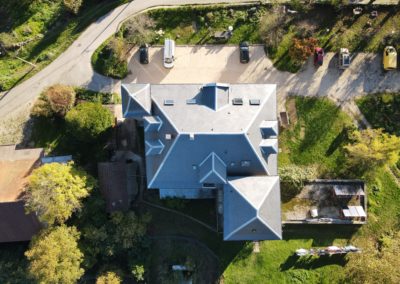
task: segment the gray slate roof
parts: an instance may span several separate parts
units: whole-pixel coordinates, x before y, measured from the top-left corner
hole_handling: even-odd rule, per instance
[[[195,192],[208,184],[226,185],[231,176],[260,176],[260,178],[277,175],[278,131],[276,103],[276,86],[267,84],[222,84],[213,83],[204,85],[198,84],[177,84],[165,85],[131,84],[122,86],[122,102],[124,117],[133,118],[143,122],[145,141],[146,169],[148,188],[160,188],[164,196],[176,192],[176,196],[181,196],[184,190],[191,192],[188,196],[196,196]],[[261,227],[265,219],[256,219],[258,213],[253,213],[254,223],[260,222]],[[275,229],[274,232],[264,236],[274,238],[281,233]],[[280,223],[280,209],[277,214]]]
[[[224,218],[224,240],[257,240],[268,239],[273,240],[281,239],[282,232],[281,229],[280,189],[278,176],[254,176],[250,177],[233,177],[228,179],[228,184],[224,186],[224,216],[235,216],[232,218]]]

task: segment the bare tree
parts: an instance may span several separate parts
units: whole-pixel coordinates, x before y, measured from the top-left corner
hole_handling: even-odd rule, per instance
[[[123,29],[124,37],[129,43],[134,44],[139,44],[143,43],[150,42],[154,36],[154,30],[155,24],[153,20],[148,15],[144,14],[140,14],[129,20],[125,23]]]

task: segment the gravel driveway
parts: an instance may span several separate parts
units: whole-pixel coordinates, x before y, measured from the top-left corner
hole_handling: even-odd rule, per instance
[[[373,54],[366,54],[360,53],[354,56],[350,67],[344,71],[338,69],[337,58],[334,53],[328,53],[325,57],[323,67],[314,68],[311,58],[297,74],[279,71],[272,67],[272,63],[265,55],[263,46],[251,46],[251,61],[247,64],[240,64],[239,59],[239,54],[237,46],[217,46],[182,46],[176,47],[176,59],[174,69],[165,69],[162,65],[162,47],[154,47],[149,49],[150,65],[141,65],[138,61],[138,55],[135,50],[129,62],[129,69],[132,73],[122,82],[127,83],[133,82],[140,83],[198,83],[213,82],[236,83],[266,83],[277,84],[278,99],[281,103],[288,94],[293,94],[305,96],[327,96],[336,101],[340,102],[350,100],[356,96],[364,94],[388,90],[393,91],[400,91],[400,71],[394,71],[385,73],[382,69],[381,56]]]

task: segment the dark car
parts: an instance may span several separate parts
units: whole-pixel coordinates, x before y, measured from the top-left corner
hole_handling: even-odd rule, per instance
[[[146,44],[144,44],[140,46],[139,51],[139,60],[141,64],[147,64],[149,63],[148,50],[148,45]]]
[[[323,65],[324,51],[322,48],[318,47],[316,49],[315,47],[314,56],[314,65],[317,66],[321,66]]]
[[[249,46],[250,45],[246,42],[241,42],[239,46],[240,52],[240,62],[243,63],[248,63],[250,59]]]

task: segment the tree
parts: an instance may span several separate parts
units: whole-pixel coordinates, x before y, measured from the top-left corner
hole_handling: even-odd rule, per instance
[[[85,143],[92,143],[99,139],[113,124],[113,117],[110,111],[98,103],[86,102],[78,105],[70,110],[66,116],[67,129],[69,133],[73,136],[78,140]]]
[[[114,78],[119,78],[119,79],[123,78],[127,75],[128,71],[127,60],[126,56],[127,54],[126,50],[127,48],[125,42],[121,38],[117,37],[113,37],[105,46],[101,51],[98,57],[98,61],[96,65],[99,70],[103,75],[110,76]]]
[[[346,266],[346,274],[351,283],[400,283],[400,271],[398,268],[400,265],[400,258],[398,257],[400,252],[400,232],[382,235],[378,241],[376,241],[369,239],[364,241],[362,248],[363,250],[361,254],[350,254],[347,256],[348,262]]]
[[[303,166],[293,165],[287,165],[279,168],[279,173],[280,179],[282,183],[282,197],[283,201],[287,201],[295,196],[302,190],[304,186],[304,182],[312,180],[317,178],[318,172],[317,167],[313,165],[309,166],[301,165]]]
[[[83,255],[78,247],[79,234],[75,227],[68,227],[63,225],[49,230],[44,231],[32,239],[30,249],[24,253],[30,262],[28,270],[30,276],[40,283],[45,284],[50,283],[69,284],[76,283],[79,278],[83,275],[84,271],[80,266],[83,259]]]
[[[41,95],[35,104],[32,110],[32,115],[35,116],[51,117],[52,116],[64,117],[67,113],[73,106],[75,103],[75,98],[76,96],[75,91],[72,87],[59,84],[57,84],[46,89]]]
[[[134,265],[132,268],[132,274],[134,277],[136,281],[144,281],[144,278],[145,270],[143,265]]]
[[[309,38],[300,39],[298,38],[293,38],[291,47],[289,49],[289,55],[291,59],[295,62],[300,63],[307,59],[311,54],[313,54],[314,50],[318,43],[317,39],[311,37]]]
[[[367,130],[353,131],[350,136],[353,143],[346,145],[344,148],[348,155],[349,161],[352,166],[356,166],[362,169],[381,167],[386,165],[391,166],[397,163],[399,159],[400,147],[400,138],[395,135],[391,135],[384,133],[382,129],[365,129]]]
[[[139,239],[145,235],[146,231],[146,226],[150,219],[149,215],[145,215],[140,218],[132,211],[130,211],[124,214],[124,213],[120,211],[116,211],[111,214],[111,223],[113,226],[113,232],[111,233],[113,242],[116,247],[116,251],[120,248],[125,249],[129,249],[134,248]]]
[[[136,45],[138,44],[147,43],[151,42],[154,36],[153,28],[155,27],[154,21],[146,14],[140,14],[127,21],[124,25],[124,30],[123,34],[128,42]]]
[[[82,199],[88,196],[94,185],[94,180],[83,171],[74,167],[72,163],[66,164],[54,163],[45,164],[39,168],[34,170],[29,178],[26,194],[26,208],[28,212],[36,212],[40,221],[44,222],[50,225],[63,223],[71,216],[73,212],[80,209],[82,205]]]
[[[70,12],[76,15],[78,13],[83,1],[81,0],[63,0],[63,3],[66,9]]]
[[[96,284],[120,284],[121,282],[121,277],[119,276],[114,272],[107,272],[105,273],[104,273],[96,279]]]

